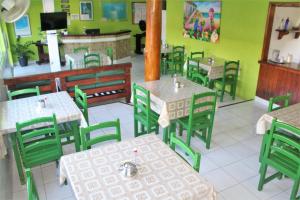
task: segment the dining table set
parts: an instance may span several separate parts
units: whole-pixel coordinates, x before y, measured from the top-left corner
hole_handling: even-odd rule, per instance
[[[70,95],[64,91],[52,93],[16,99],[8,101],[0,102],[0,148],[1,157],[5,158],[7,152],[6,150],[11,145],[14,155],[18,171],[21,184],[26,184],[26,179],[24,173],[24,167],[22,163],[22,156],[17,139],[16,128],[16,123],[36,118],[48,116],[54,113],[58,124],[70,123],[74,133],[75,145],[76,152],[61,157],[59,163],[59,184],[63,185],[67,183],[71,186],[75,198],[79,200],[90,199],[135,199],[139,200],[152,199],[176,199],[180,200],[193,199],[215,200],[217,196],[214,186],[201,176],[191,166],[169,147],[168,142],[168,134],[164,135],[164,141],[154,134],[149,134],[115,143],[110,143],[86,150],[82,149],[80,138],[80,128],[88,127],[88,123]],[[181,84],[180,88],[174,90],[174,78],[170,77],[156,81],[138,84],[148,89],[151,92],[152,106],[160,115],[159,124],[167,129],[171,121],[179,117],[186,116],[190,99],[194,93],[198,93],[210,91],[210,89],[196,85],[194,82],[180,77],[177,79]],[[134,163],[137,167],[135,176],[124,176],[127,174],[122,173],[120,167],[127,162]],[[8,147],[3,141],[3,137],[8,137],[10,142]],[[44,123],[37,127],[29,127],[29,129],[37,129],[41,126],[48,126],[48,124]]]

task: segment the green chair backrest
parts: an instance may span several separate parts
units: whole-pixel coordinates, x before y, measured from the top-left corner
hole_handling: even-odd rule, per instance
[[[204,58],[204,51],[200,51],[202,52],[191,52],[190,58],[192,59],[195,58]]]
[[[206,93],[195,94],[193,95],[192,100],[190,106],[188,127],[191,128],[196,124],[199,119],[204,118],[208,119],[210,123],[210,126],[213,126],[214,118],[215,113],[217,96],[216,92],[204,92]]]
[[[26,180],[27,188],[27,194],[28,200],[38,200],[39,198],[36,187],[32,174],[30,168],[26,168],[28,169],[25,169],[26,178],[27,182]]]
[[[32,119],[28,121],[22,122],[17,122],[16,124],[17,134],[17,138],[22,157],[23,163],[25,168],[29,168],[56,160],[58,160],[62,154],[61,139],[60,141],[59,131],[57,123],[55,113],[51,116]],[[27,129],[33,127],[37,127],[46,124],[48,126],[28,131]],[[49,149],[49,151],[45,150]]]
[[[36,88],[29,88],[13,91],[8,91],[8,96],[9,100],[13,100],[14,97],[23,96],[21,95],[25,95],[29,94],[27,95],[33,94],[37,96],[40,95],[40,91],[38,86],[34,87]]]
[[[79,85],[76,85],[75,88],[75,102],[76,104],[80,109],[87,123],[88,124],[89,124],[88,109],[87,95],[77,86]]]
[[[280,109],[286,107],[288,107],[290,103],[291,99],[291,93],[287,93],[286,95],[279,96],[270,98],[269,100],[268,111],[269,112]],[[274,107],[275,104],[279,105],[277,106],[279,107]]]
[[[109,56],[111,60],[111,64],[113,64],[113,48],[112,47],[108,47],[107,46],[106,51],[107,56]]]
[[[239,71],[240,62],[239,60],[237,61],[226,61],[224,65],[224,67],[223,80],[222,78],[223,83],[226,83],[227,80],[232,80],[236,83],[238,79],[238,75]]]
[[[85,68],[92,67],[98,67],[102,64],[99,63],[101,63],[99,54],[95,53],[91,53],[89,54],[85,54],[84,57],[84,64]]]
[[[266,149],[264,153],[263,160],[262,162],[266,162],[287,176],[296,180],[300,178],[300,145],[299,141],[300,135],[300,129],[284,123],[276,120],[278,119],[273,119],[269,137],[266,145]],[[290,137],[286,134],[282,134],[282,130],[284,130],[290,134],[297,137]]]
[[[134,115],[135,115],[139,113],[147,118],[147,123],[151,124],[150,123],[150,111],[151,113],[150,104],[150,92],[144,88],[134,83],[133,86],[133,97]]]
[[[205,87],[207,87],[209,82],[209,81],[208,77],[196,72],[193,72],[192,75],[192,80],[197,83]]]
[[[192,61],[192,60],[189,56],[187,59],[187,78],[190,79],[192,78],[192,74],[195,72],[199,72],[199,61]],[[196,67],[196,71],[195,69]]]
[[[193,161],[193,168],[197,171],[199,172],[200,164],[200,158],[201,158],[200,154],[196,152],[180,139],[176,137],[175,133],[173,132],[172,131],[170,138],[170,147],[175,151],[176,146],[178,147],[191,157]]]
[[[80,134],[82,146],[83,150],[86,150],[94,145],[99,143],[101,142],[113,140],[121,141],[121,137],[120,122],[118,118],[116,121],[112,121],[100,123],[83,128],[80,129]],[[115,130],[115,132],[114,133],[106,134],[99,136],[93,137],[95,138],[90,138],[89,136],[92,131],[96,131],[98,130],[105,129],[108,128],[114,128]]]
[[[185,51],[185,47],[183,46],[173,46],[173,51],[178,51],[183,53],[183,55]]]
[[[77,47],[79,48],[74,48],[73,51],[73,53],[79,53],[83,52],[84,53],[88,53],[89,52],[89,48],[87,47]]]

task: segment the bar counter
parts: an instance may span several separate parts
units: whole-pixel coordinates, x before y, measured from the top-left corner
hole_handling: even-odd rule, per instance
[[[65,54],[73,53],[73,49],[75,48],[82,47],[88,47],[90,52],[93,52],[106,53],[106,48],[108,47],[112,47],[113,49],[113,55],[114,63],[131,60],[130,59],[131,45],[130,46],[131,31],[118,31],[120,32],[102,33],[99,35],[64,35],[61,40],[64,45],[64,48]]]

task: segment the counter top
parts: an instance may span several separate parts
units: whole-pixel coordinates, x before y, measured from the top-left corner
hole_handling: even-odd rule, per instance
[[[270,60],[266,61],[259,61],[259,63],[263,64],[267,64],[275,67],[279,67],[288,68],[294,70],[300,71],[300,63],[284,63],[282,64],[274,62]]]
[[[125,30],[123,31],[114,32],[106,33],[101,33],[98,35],[94,35],[78,34],[73,34],[63,35],[62,38],[77,37],[93,37],[110,36],[114,35],[116,36],[125,34],[130,33],[131,33],[131,30]]]

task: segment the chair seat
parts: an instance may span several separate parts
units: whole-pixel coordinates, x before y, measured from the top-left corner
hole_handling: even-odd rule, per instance
[[[158,115],[158,114],[153,111],[151,111],[150,114],[150,124],[151,128],[153,126],[157,126],[159,116]],[[147,119],[145,114],[141,112],[138,113],[134,116],[136,120],[140,121],[142,124],[146,125],[147,123]]]
[[[30,168],[35,166],[51,162],[59,159],[61,155],[60,155],[57,150],[57,146],[56,144],[54,145],[48,145],[41,147],[43,148],[34,149],[34,151],[28,152],[27,153],[25,158],[23,158],[23,163],[26,168]]]
[[[194,124],[193,129],[202,129],[206,128],[210,126],[210,119],[209,121],[208,117],[202,116],[204,117],[201,117],[197,119],[196,118]],[[183,126],[185,128],[183,129],[188,129],[188,127],[189,117],[187,117],[189,116],[177,119],[177,122]]]
[[[233,79],[229,79],[227,78],[225,82],[226,85],[231,85],[235,83],[236,81]],[[216,79],[213,81],[217,84],[218,84],[222,85],[223,83],[222,78],[218,79]]]

